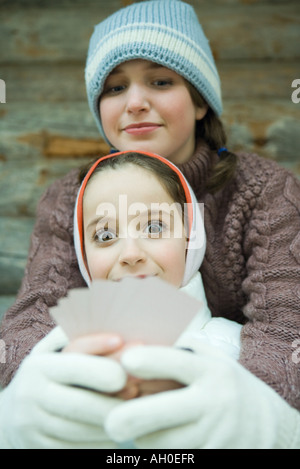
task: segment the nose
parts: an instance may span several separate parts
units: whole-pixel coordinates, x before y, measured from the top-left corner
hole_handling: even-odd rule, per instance
[[[127,99],[126,108],[127,112],[133,114],[137,114],[141,112],[148,111],[150,107],[150,105],[147,94],[146,90],[141,86],[137,84],[136,85],[132,85],[129,89],[127,95]]]
[[[133,267],[139,264],[142,264],[146,262],[146,252],[142,249],[140,239],[128,238],[127,239],[123,239],[121,253],[120,251],[119,261],[122,266],[126,266]]]

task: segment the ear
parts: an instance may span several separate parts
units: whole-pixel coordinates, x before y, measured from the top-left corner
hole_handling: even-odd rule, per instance
[[[208,104],[204,103],[203,105],[199,106],[195,106],[195,112],[196,120],[202,120],[205,116],[207,114],[208,108]]]

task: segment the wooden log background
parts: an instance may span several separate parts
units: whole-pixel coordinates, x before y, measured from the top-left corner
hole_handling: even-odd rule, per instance
[[[0,0],[0,79],[6,83],[6,103],[0,103],[0,316],[14,300],[23,275],[38,199],[54,180],[108,148],[100,138],[87,104],[84,80],[84,71],[87,48],[94,25],[120,8],[134,2],[115,0]],[[212,47],[223,84],[224,111],[223,118],[229,137],[229,145],[233,150],[246,149],[277,161],[300,177],[300,103],[292,102],[292,82],[300,77],[300,1],[296,0],[196,0],[187,2],[194,6]]]

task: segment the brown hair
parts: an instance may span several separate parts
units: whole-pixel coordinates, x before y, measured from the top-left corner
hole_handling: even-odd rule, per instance
[[[207,112],[203,120],[197,121],[196,128],[196,140],[202,139],[206,142],[211,150],[216,152],[221,148],[225,147],[227,138],[223,124],[213,110],[209,106]],[[207,190],[212,193],[215,193],[221,189],[232,180],[233,176],[234,176],[238,161],[237,155],[235,153],[225,150],[220,153],[219,157],[219,161],[215,166],[212,174],[206,186]],[[206,102],[192,84],[186,81],[190,94],[195,105],[201,107],[207,106]]]
[[[135,165],[152,173],[157,177],[167,192],[175,202],[179,203],[183,209],[186,199],[184,189],[177,174],[166,164],[155,158],[152,158],[142,153],[134,152],[128,152],[124,154],[113,156],[100,162],[90,179],[91,180],[95,174],[108,168],[111,169],[117,169],[129,163]],[[92,167],[96,160],[87,166],[81,169],[79,177],[81,183],[89,170]]]

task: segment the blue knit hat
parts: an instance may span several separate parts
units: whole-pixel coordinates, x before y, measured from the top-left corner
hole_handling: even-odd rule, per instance
[[[99,113],[99,99],[106,79],[114,68],[124,62],[135,59],[143,59],[158,63],[173,70],[186,79],[195,87],[218,116],[222,113],[222,104],[220,80],[209,44],[192,6],[178,0],[152,0],[133,4],[118,11],[96,26],[90,41],[85,73],[87,92],[89,105],[98,125],[101,135],[105,138]]]

